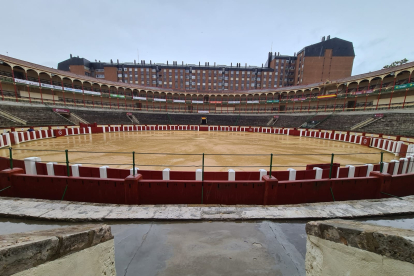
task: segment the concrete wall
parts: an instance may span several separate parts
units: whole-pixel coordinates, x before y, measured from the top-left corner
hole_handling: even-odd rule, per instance
[[[109,276],[116,276],[115,263],[114,240],[110,240],[97,245],[61,258],[24,271],[13,275],[18,276],[46,276],[50,275],[71,276],[75,275],[90,276],[104,275]]]
[[[116,275],[115,268],[114,245],[113,238],[110,227],[105,225],[81,225],[75,226],[41,231],[13,234],[0,236],[0,275],[5,276],[13,275],[26,276],[46,276],[59,275],[63,276],[76,275],[105,275],[109,276]]]
[[[306,229],[308,235],[307,239],[306,266],[306,275],[310,276],[333,275],[377,275],[375,276],[395,275],[404,276],[413,275],[414,267],[414,259],[412,258],[414,251],[414,231],[378,226],[343,220],[333,220],[322,222],[311,222],[307,224]]]

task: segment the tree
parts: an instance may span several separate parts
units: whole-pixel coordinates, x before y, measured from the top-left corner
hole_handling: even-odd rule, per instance
[[[386,65],[382,68],[384,69],[391,68],[407,63],[409,61],[405,58],[399,61],[396,61],[392,63],[390,65]]]

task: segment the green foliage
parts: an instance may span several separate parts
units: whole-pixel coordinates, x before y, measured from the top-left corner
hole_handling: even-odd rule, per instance
[[[384,66],[383,69],[392,68],[406,63],[409,61],[405,58],[399,61],[396,61],[392,63],[389,65]]]

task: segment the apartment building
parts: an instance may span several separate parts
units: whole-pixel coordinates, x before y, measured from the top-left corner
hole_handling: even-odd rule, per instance
[[[58,69],[68,71],[76,74],[90,76],[100,79],[144,86],[155,87],[180,91],[212,91],[216,92],[227,91],[264,90],[290,86],[322,82],[351,76],[353,63],[355,55],[352,42],[337,38],[323,37],[320,42],[305,47],[297,53],[291,56],[278,53],[269,53],[266,62],[260,66],[250,66],[239,63],[228,65],[220,65],[207,63],[201,64],[180,64],[176,61],[164,63],[153,63],[152,61],[128,62],[121,63],[117,61],[101,62],[96,60],[92,62],[84,58],[70,56],[68,60],[63,61],[58,64]]]

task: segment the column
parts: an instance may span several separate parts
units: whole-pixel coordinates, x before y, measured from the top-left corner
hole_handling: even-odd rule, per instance
[[[28,95],[29,93],[29,102],[31,103],[30,89],[28,84],[26,84]],[[28,80],[27,72],[25,69],[25,72],[26,80]]]
[[[38,73],[38,77],[39,87],[41,98],[41,103],[43,104],[42,88],[41,85],[40,77],[40,73]]]
[[[377,111],[378,107],[379,101],[382,88],[383,82],[383,77],[381,80],[380,88],[377,100],[376,109]]]
[[[17,87],[16,88],[14,73],[13,66],[11,67],[12,71],[12,75],[14,87],[15,93],[16,102],[18,102]]]
[[[396,77],[395,75],[393,85],[393,89],[391,93],[390,98],[388,109],[390,109],[390,107],[392,100],[393,95],[395,88],[396,81]]]
[[[62,88],[62,92],[64,103],[65,107],[66,105],[65,97],[64,86],[63,79],[61,80]]]

